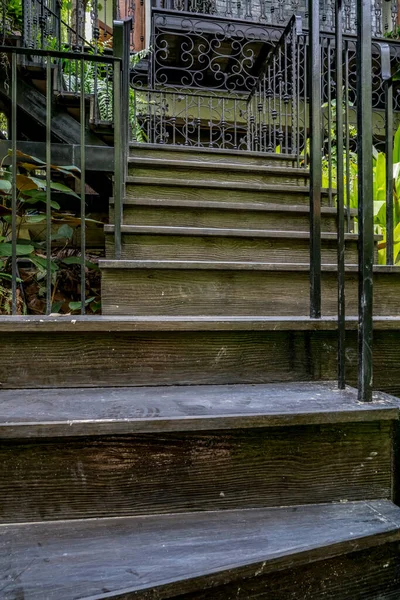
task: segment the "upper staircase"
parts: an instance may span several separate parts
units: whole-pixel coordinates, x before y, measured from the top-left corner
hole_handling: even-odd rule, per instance
[[[113,224],[105,226],[107,257],[100,262],[103,290],[103,317],[3,318],[0,322],[4,335],[0,401],[1,508],[0,545],[1,599],[12,600],[131,599],[135,598],[321,600],[394,600],[400,597],[400,514],[397,485],[398,399],[376,392],[371,403],[358,403],[356,389],[338,390],[335,383],[317,381],[334,376],[335,318],[315,320],[308,318],[309,238],[309,172],[295,167],[290,157],[215,151],[198,151],[131,145],[124,203],[121,259],[115,259]],[[336,315],[336,254],[335,209],[326,190],[322,212],[323,306],[326,315]],[[376,268],[376,315],[399,314],[391,295],[398,284],[397,269]],[[346,268],[349,313],[355,315],[357,234],[346,235]],[[33,358],[40,355],[43,369]]]

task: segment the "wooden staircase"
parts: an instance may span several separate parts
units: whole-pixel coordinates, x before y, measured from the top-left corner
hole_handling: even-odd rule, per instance
[[[114,260],[113,225],[106,226],[107,258],[101,262],[103,289],[103,317],[0,318],[4,353],[0,373],[1,488],[3,497],[0,507],[0,597],[5,600],[150,599],[397,600],[400,596],[400,510],[398,506],[398,399],[378,391],[371,404],[359,404],[354,388],[339,391],[334,381],[336,366],[336,320],[335,212],[324,192],[323,228],[323,320],[309,320],[308,175],[285,157],[227,152],[159,148],[131,146],[124,212],[122,259]],[[384,335],[396,335],[399,310],[396,300],[399,271],[376,267],[375,303],[376,325]],[[355,262],[358,238],[348,233],[346,243],[350,380],[353,376],[357,281]]]

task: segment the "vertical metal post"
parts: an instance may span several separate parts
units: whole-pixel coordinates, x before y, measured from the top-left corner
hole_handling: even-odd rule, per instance
[[[46,64],[46,314],[50,314],[52,305],[52,274],[51,270],[52,260],[51,254],[52,248],[51,197],[51,129],[52,95],[51,57],[47,55]]]
[[[311,318],[321,318],[321,208],[322,152],[321,121],[321,65],[319,23],[319,2],[312,0],[308,0],[309,26],[309,67],[308,72],[311,84],[310,89],[310,152],[311,156],[310,167],[310,314]]]
[[[373,208],[372,143],[372,69],[371,46],[372,40],[371,31],[372,17],[370,0],[357,0],[357,97],[358,157],[358,210],[359,232],[359,349],[358,386],[359,400],[364,401],[371,401],[373,372],[372,359],[373,318],[373,269],[374,247]]]
[[[385,135],[386,177],[386,264],[390,265],[394,265],[394,259],[393,202],[393,89],[390,62],[390,48],[388,44],[380,44],[381,54],[381,67],[385,93],[385,126],[386,130]]]
[[[17,175],[17,57],[16,53],[12,53],[11,88],[11,103],[12,107],[11,116],[11,133],[12,155],[12,162],[11,166],[12,176],[12,221],[11,225],[12,243],[12,255],[11,259],[12,265],[12,313],[14,316],[17,312],[17,185],[16,181]]]
[[[85,129],[86,125],[85,94],[85,63],[83,58],[80,62],[80,167],[81,173],[80,204],[81,234],[80,244],[81,246],[81,272],[80,276],[81,292],[81,314],[84,315],[86,311],[86,307],[85,303],[86,297],[86,226],[86,184],[85,171],[86,167],[85,162]]]
[[[343,55],[342,20],[342,0],[336,0],[335,5],[335,15],[336,77],[336,140],[337,162],[337,250],[338,284],[338,385],[340,389],[344,389],[345,385],[345,238],[344,227],[345,223],[344,218],[344,157],[343,146],[344,142],[343,129],[343,63],[342,59]]]
[[[120,59],[120,62],[114,61],[114,104],[113,108],[114,114],[114,221],[115,255],[116,260],[121,257],[121,231],[123,216],[123,203],[127,165],[127,153],[130,135],[129,130],[129,92],[130,84],[129,80],[130,72],[130,38],[132,27],[132,17],[118,21],[115,21],[113,25],[114,34],[113,39],[114,56]]]

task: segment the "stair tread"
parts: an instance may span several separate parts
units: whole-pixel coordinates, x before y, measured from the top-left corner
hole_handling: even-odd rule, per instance
[[[186,261],[176,260],[153,260],[101,259],[98,266],[102,269],[158,269],[225,270],[248,270],[298,272],[309,272],[310,268],[308,263],[274,263],[242,261],[194,261],[190,260]],[[400,274],[400,266],[394,265],[374,265],[374,273],[389,273]],[[333,273],[337,272],[337,266],[333,264],[322,264],[321,267],[322,272]],[[346,265],[345,272],[352,273],[358,273],[358,265]]]
[[[241,237],[259,238],[294,239],[309,240],[310,236],[308,232],[301,231],[257,229],[231,228],[203,227],[162,226],[146,225],[122,225],[121,229],[122,233],[141,234],[166,235],[199,236]],[[337,241],[337,232],[321,232],[321,240]],[[348,241],[358,241],[358,234],[352,233],[346,233],[344,238]],[[114,224],[106,224],[103,231],[110,233],[114,232]],[[374,235],[375,242],[383,239],[383,235]]]
[[[245,577],[250,577],[373,547],[380,544],[400,539],[400,509],[388,501],[380,501],[319,504],[279,508],[234,510],[134,517],[91,519],[0,526],[0,570],[3,583],[2,596],[5,600],[22,597],[32,600],[69,600],[73,598],[114,598],[119,593],[137,592],[134,598],[148,597],[145,591],[156,588],[157,598],[165,598]]]
[[[158,167],[173,168],[197,168],[203,170],[228,171],[236,171],[248,173],[250,177],[252,172],[263,174],[281,175],[288,176],[289,174],[295,177],[309,177],[309,170],[304,168],[262,165],[252,165],[236,163],[231,163],[225,162],[223,163],[197,160],[197,161],[181,159],[149,158],[137,157],[129,157],[128,161],[129,165],[136,165],[141,168],[145,167],[160,168]]]
[[[212,209],[233,210],[244,211],[267,212],[298,213],[309,215],[310,210],[308,205],[302,205],[254,202],[225,202],[209,200],[201,200],[195,201],[183,199],[173,200],[175,199],[143,199],[136,197],[126,197],[124,200],[124,205],[137,206],[145,206],[200,209],[205,208]],[[336,215],[337,211],[336,207],[321,206],[321,215]],[[357,214],[357,209],[350,209],[350,214],[356,216]],[[109,203],[114,204],[114,199],[112,196]]]
[[[300,193],[309,194],[309,189],[307,185],[278,184],[268,184],[252,182],[242,182],[222,181],[215,181],[208,179],[203,181],[190,179],[177,179],[162,177],[151,177],[129,176],[125,179],[128,184],[136,184],[152,186],[156,185],[180,187],[190,187],[222,189],[248,190],[266,192],[279,192],[292,193],[296,194]],[[321,192],[327,194],[328,190],[324,188]]]
[[[212,148],[207,148],[183,146],[175,146],[171,144],[163,146],[158,144],[131,142],[128,146],[137,151],[140,157],[140,150],[149,151],[154,150],[158,152],[163,152],[168,153],[172,152],[178,155],[181,153],[189,153],[193,155],[193,157],[205,155],[207,156],[214,155],[229,156],[233,158],[246,159],[246,157],[257,157],[265,160],[266,156],[265,152],[237,150],[232,149]],[[289,162],[293,162],[297,160],[297,156],[293,154],[272,153],[267,155],[268,159],[285,160]]]
[[[327,316],[317,319],[304,316],[212,316],[208,315],[176,316],[130,316],[82,315],[37,316],[33,315],[25,316],[0,316],[0,330],[2,334],[7,332],[16,333],[21,332],[28,333],[95,332],[105,332],[109,333],[151,331],[261,331],[311,331],[315,330],[328,331],[337,329],[337,316]],[[374,316],[374,329],[381,330],[400,330],[400,316]],[[358,323],[358,316],[346,316],[346,329],[357,329]]]
[[[0,391],[0,438],[39,437],[139,433],[150,432],[210,430],[236,428],[290,426],[305,424],[338,423],[398,419],[399,401],[386,394],[375,392],[371,403],[360,403],[357,399],[357,390],[349,387],[340,391],[335,382],[301,382],[296,383],[217,385],[96,388],[17,389]]]

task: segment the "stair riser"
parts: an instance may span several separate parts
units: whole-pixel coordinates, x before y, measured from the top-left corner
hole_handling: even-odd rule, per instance
[[[0,368],[0,379],[3,388],[35,388],[121,386],[258,383],[335,380],[337,376],[337,337],[335,331],[214,331],[158,332],[154,331],[133,333],[113,331],[110,325],[110,332],[32,333],[8,333],[2,336],[3,353]],[[374,331],[374,388],[400,396],[400,381],[398,363],[398,343],[400,331]],[[357,385],[357,331],[348,331],[346,335],[346,378],[349,385]],[[38,368],[38,355],[44,365],[51,365],[51,368]]]
[[[130,436],[53,440],[5,443],[0,444],[0,479],[3,498],[0,509],[0,522],[15,522],[212,510],[293,505],[334,501],[386,498],[391,496],[392,422],[365,422],[367,423],[282,428],[225,430],[205,432],[139,434]]]
[[[290,271],[212,270],[144,269],[104,269],[102,275],[102,310],[104,315],[147,315],[270,316],[309,316],[309,272]],[[374,314],[382,316],[400,316],[400,306],[398,299],[400,291],[400,276],[391,273],[374,275]],[[337,315],[337,273],[322,273],[322,315],[327,316]],[[357,315],[358,282],[356,273],[346,274],[346,315]]]
[[[212,209],[163,207],[160,202],[160,206],[150,207],[125,205],[123,221],[125,225],[149,225],[158,226],[236,228],[245,229],[264,229],[285,231],[298,231],[309,232],[310,228],[309,217],[307,213],[263,211],[257,211]],[[322,223],[321,228],[323,232],[336,232],[336,220],[334,215],[322,215]],[[113,206],[110,211],[110,223],[114,222]]]
[[[194,166],[196,162],[208,163],[231,164],[264,166],[287,167],[296,166],[294,162],[290,160],[266,154],[262,156],[244,152],[221,153],[215,152],[211,149],[202,152],[181,148],[177,149],[169,148],[149,148],[144,144],[139,147],[130,148],[129,155],[138,159],[145,158],[164,160],[178,160],[193,161]]]
[[[219,261],[250,261],[276,263],[302,263],[309,264],[310,259],[309,240],[291,239],[234,238],[206,236],[202,237],[192,236],[141,235],[125,234],[122,238],[122,259],[143,260],[194,260]],[[337,248],[335,242],[324,240],[322,244],[322,263],[327,264],[337,264]],[[347,264],[358,264],[357,241],[346,243],[346,250],[345,259]],[[114,239],[112,234],[107,234],[106,239],[106,256],[114,259]]]
[[[304,192],[282,192],[271,190],[267,191],[259,190],[242,190],[214,188],[199,188],[186,186],[172,185],[168,186],[158,185],[148,185],[127,183],[126,188],[126,196],[138,199],[179,200],[183,200],[195,202],[204,200],[208,201],[229,202],[254,202],[270,204],[275,203],[287,205],[309,205],[309,195],[307,190]],[[328,207],[328,196],[322,195],[322,204]]]
[[[265,575],[255,572],[253,576],[226,585],[209,588],[202,591],[175,596],[177,600],[219,600],[227,600],[233,598],[240,600],[307,600],[366,600],[397,600],[400,596],[399,572],[400,568],[400,543],[394,542],[370,549],[343,555],[326,560],[322,560]],[[129,595],[120,600],[130,600]]]
[[[260,184],[297,185],[305,186],[309,184],[309,177],[305,174],[304,176],[294,175],[290,173],[290,168],[285,169],[286,172],[278,173],[271,172],[262,174],[249,170],[245,171],[225,170],[221,170],[213,169],[212,165],[209,169],[192,167],[185,168],[173,166],[162,167],[161,165],[156,167],[142,167],[134,165],[129,167],[128,171],[128,175],[137,177],[156,178],[164,178],[171,181],[177,181],[181,180],[185,181],[208,182],[212,181],[216,182]]]

